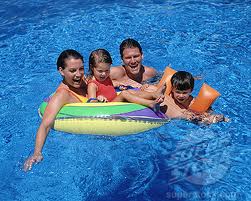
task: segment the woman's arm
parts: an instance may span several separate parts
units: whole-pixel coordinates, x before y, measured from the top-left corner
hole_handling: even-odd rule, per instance
[[[45,110],[42,121],[39,127],[37,132],[36,137],[35,147],[33,155],[28,158],[25,162],[23,167],[25,172],[26,171],[31,170],[33,164],[36,163],[40,162],[43,158],[42,154],[42,150],[48,134],[53,125],[55,118],[61,107],[69,102],[69,96],[68,92],[62,90],[59,92],[55,93],[49,102]]]

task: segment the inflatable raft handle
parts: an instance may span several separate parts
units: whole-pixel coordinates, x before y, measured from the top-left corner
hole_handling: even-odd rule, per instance
[[[201,113],[207,111],[208,109],[213,103],[221,94],[216,90],[208,85],[204,83],[201,88],[198,95],[195,99],[195,100],[189,108],[191,110],[195,112]]]

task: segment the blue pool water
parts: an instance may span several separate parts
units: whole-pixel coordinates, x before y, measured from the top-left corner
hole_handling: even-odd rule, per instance
[[[185,0],[127,0],[104,0],[68,1],[64,0],[54,1],[50,0],[36,1],[1,0],[0,5],[0,81],[1,85],[0,98],[0,200],[10,201],[14,200],[27,201],[61,200],[88,201],[115,200],[142,201],[189,200],[193,201],[204,200],[251,200],[251,189],[250,185],[251,175],[250,97],[251,89],[250,20],[251,2],[247,0],[197,0],[193,1]],[[161,73],[169,63],[175,70],[186,70],[195,75],[203,75],[203,80],[197,81],[194,92],[196,96],[202,83],[206,82],[221,92],[221,96],[214,104],[215,112],[224,114],[232,120],[228,123],[221,123],[208,126],[196,125],[185,121],[174,120],[162,127],[139,134],[122,137],[108,137],[88,135],[71,135],[51,130],[43,150],[44,160],[27,173],[22,172],[22,165],[25,159],[33,150],[36,130],[40,122],[37,110],[41,101],[55,90],[61,80],[55,65],[57,57],[62,50],[70,48],[76,49],[84,55],[86,68],[90,51],[101,47],[111,51],[115,66],[120,64],[119,47],[120,42],[129,36],[141,42],[144,53],[144,64],[153,66]]]

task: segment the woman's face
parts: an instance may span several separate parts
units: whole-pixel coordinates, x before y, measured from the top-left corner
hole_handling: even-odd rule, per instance
[[[93,74],[96,80],[103,82],[104,81],[109,77],[110,73],[110,68],[111,64],[107,63],[97,63],[93,69]]]
[[[80,59],[70,58],[65,60],[65,69],[62,69],[62,67],[59,67],[59,71],[60,73],[64,78],[64,82],[65,80],[66,84],[71,86],[75,88],[79,88],[81,87],[83,83],[84,71],[83,61]]]

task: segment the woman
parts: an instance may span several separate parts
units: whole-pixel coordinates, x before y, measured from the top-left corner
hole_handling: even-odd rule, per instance
[[[59,72],[63,78],[62,82],[59,86],[55,93],[51,98],[45,110],[42,121],[39,127],[37,132],[36,137],[35,147],[33,155],[26,160],[24,164],[24,170],[26,171],[31,170],[33,164],[40,162],[43,158],[42,153],[42,149],[48,134],[53,125],[56,116],[59,111],[64,105],[69,103],[86,102],[87,98],[86,99],[87,93],[87,86],[84,77],[84,73],[83,58],[81,54],[74,50],[69,49],[62,52],[58,58],[57,63],[57,68]]]

